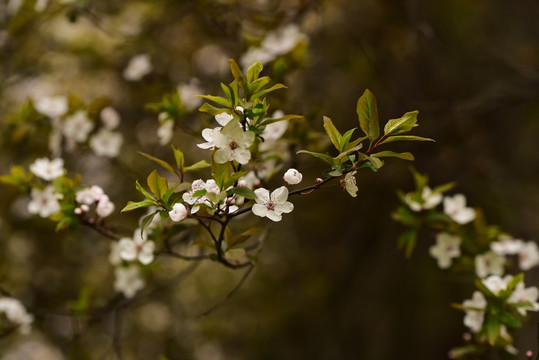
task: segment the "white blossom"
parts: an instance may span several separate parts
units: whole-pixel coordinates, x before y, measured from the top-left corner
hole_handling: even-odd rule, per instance
[[[519,253],[524,245],[522,240],[517,239],[513,239],[507,236],[500,236],[497,242],[490,243],[490,247],[492,251],[500,255],[513,255]]]
[[[216,134],[220,132],[222,128],[218,127],[213,129],[207,128],[202,130],[202,136],[206,142],[206,143],[197,144],[198,147],[202,149],[214,149],[215,145],[214,139],[215,135]]]
[[[240,58],[240,63],[245,71],[248,67],[256,62],[259,62],[263,64],[267,64],[275,59],[275,55],[268,50],[263,48],[257,47],[250,47]]]
[[[34,100],[34,107],[38,112],[51,118],[59,117],[65,114],[68,110],[68,101],[66,97],[62,96],[57,96],[53,97],[41,97]]]
[[[0,297],[0,313],[4,313],[9,322],[18,327],[21,334],[26,334],[30,333],[31,329],[31,325],[33,321],[33,316],[29,314],[23,304],[18,300],[14,298],[8,297]]]
[[[281,138],[287,130],[289,121],[287,120],[278,121],[273,123],[268,124],[263,131],[261,135],[264,138],[265,142],[270,142],[275,141]],[[283,111],[278,110],[273,113],[272,118],[275,119],[282,118],[284,115]]]
[[[137,260],[143,264],[146,265],[150,264],[153,261],[154,257],[153,253],[155,244],[152,240],[147,240],[147,236],[146,232],[141,233],[141,229],[136,229],[134,233],[133,238],[123,238],[119,240],[120,256],[121,258],[128,261]]]
[[[206,193],[212,193],[219,194],[220,190],[215,180],[211,179],[205,182],[200,179],[198,179],[192,182],[191,191],[185,192],[182,196],[183,199],[187,204],[192,205],[191,210],[192,214],[196,213],[200,208],[200,204],[206,203],[207,205],[212,206],[209,200],[206,195],[196,197],[192,197],[194,193],[200,190],[206,190]]]
[[[530,269],[538,265],[539,265],[539,250],[536,242],[532,241],[527,241],[529,242],[524,243],[521,248],[518,254],[519,261],[519,265],[520,269],[525,271]]]
[[[302,180],[302,175],[298,170],[291,168],[285,172],[285,173],[283,177],[284,181],[290,185],[294,185],[299,184]]]
[[[503,279],[501,276],[497,275],[492,275],[482,280],[483,284],[495,295],[499,295],[501,291],[506,290],[508,283],[511,281],[512,277],[511,275],[506,275]]]
[[[506,262],[506,258],[492,251],[488,251],[488,252],[475,256],[475,265],[476,273],[478,277],[483,278],[491,274],[501,276],[504,272],[504,266]]]
[[[172,139],[174,134],[173,129],[174,131],[174,121],[172,120],[166,120],[168,121],[163,121],[158,128],[157,133],[158,139],[159,137],[159,142],[161,145],[165,145],[169,143]]]
[[[184,106],[189,110],[193,110],[197,108],[204,100],[198,96],[203,93],[201,88],[200,88],[198,79],[193,79],[187,84],[180,84],[177,89],[180,97]]]
[[[47,158],[37,158],[29,167],[30,171],[40,178],[49,181],[54,179],[64,174],[64,162],[62,158],[58,158],[51,160]]]
[[[288,195],[288,190],[285,186],[281,186],[273,191],[271,194],[267,189],[261,188],[257,189],[254,191],[257,196],[256,203],[252,208],[252,212],[256,215],[262,217],[267,217],[273,221],[280,221],[282,218],[282,213],[290,213],[294,208],[293,204],[287,201]]]
[[[474,291],[471,299],[466,300],[461,304],[465,307],[470,308],[465,310],[464,325],[470,328],[471,331],[475,333],[479,331],[482,327],[483,322],[484,318],[484,310],[487,304],[486,300],[482,293],[478,291]]]
[[[112,130],[118,127],[118,126],[120,122],[120,116],[116,110],[112,107],[108,106],[101,110],[100,117],[102,122],[107,129]]]
[[[81,204],[91,205],[95,202],[100,200],[102,196],[106,195],[105,194],[102,188],[96,185],[91,186],[78,191],[75,195],[76,201]]]
[[[216,115],[215,116],[215,120],[222,126],[223,126],[227,125],[230,121],[234,119],[234,116],[228,113],[224,112],[223,112]]]
[[[260,180],[256,175],[255,171],[250,171],[245,175],[240,178],[238,182],[238,186],[245,187],[251,189],[253,189],[255,186],[260,184]]]
[[[88,135],[94,127],[94,123],[89,120],[85,111],[79,110],[74,114],[66,118],[64,123],[62,127],[62,131],[65,137],[76,142],[83,142],[87,140]]]
[[[113,132],[106,129],[102,129],[90,139],[90,146],[95,153],[99,156],[109,157],[112,158],[118,156],[120,152],[120,149],[123,143],[123,137],[121,133],[117,132]]]
[[[147,54],[140,54],[131,58],[127,66],[124,70],[123,75],[124,79],[130,81],[138,81],[142,79],[145,75],[149,74],[153,70],[149,55]]]
[[[516,309],[524,316],[526,315],[526,311],[539,311],[539,305],[537,301],[539,297],[539,289],[534,286],[526,288],[524,283],[520,281],[517,285],[511,295],[506,302],[511,303],[516,303],[529,302],[531,305],[519,307]]]
[[[247,263],[250,260],[248,260],[246,252],[244,248],[235,248],[229,250],[225,252],[224,256],[225,260],[231,264],[235,265],[239,265]]]
[[[115,276],[114,289],[119,292],[122,292],[126,298],[132,298],[139,290],[144,289],[145,283],[140,274],[140,271],[138,267],[134,265],[131,265],[127,267],[117,267],[115,270]]]
[[[253,132],[249,131],[244,131],[238,123],[238,126],[229,126],[224,128],[220,131],[213,134],[213,140],[217,148],[219,148],[215,153],[214,158],[216,162],[222,164],[231,161],[236,161],[241,164],[245,164],[251,159],[251,153],[247,148],[253,143],[255,136]]]
[[[357,197],[357,195],[358,187],[357,187],[355,174],[358,172],[354,170],[354,171],[349,172],[345,175],[344,180],[344,185],[347,192],[353,197]]]
[[[445,269],[449,268],[451,265],[452,259],[460,256],[460,247],[461,241],[460,237],[446,233],[439,233],[436,237],[436,244],[430,247],[429,252],[431,256],[437,259],[438,265],[440,268]]]
[[[99,217],[104,218],[108,216],[113,212],[115,208],[114,203],[112,203],[107,195],[103,195],[98,202],[96,208],[96,212]]]
[[[63,196],[55,191],[54,187],[49,185],[44,190],[40,190],[36,188],[32,188],[31,193],[32,200],[29,203],[27,209],[29,213],[34,214],[39,214],[41,217],[46,218],[54,214],[58,213],[61,209],[58,199],[61,199]]]
[[[293,50],[297,43],[303,40],[306,40],[306,35],[300,32],[299,27],[295,24],[289,24],[285,26],[274,31],[268,32],[265,37],[261,44],[262,48],[276,56],[285,54]]]
[[[429,186],[425,186],[422,191],[421,196],[421,200],[417,201],[414,197],[414,193],[409,193],[405,195],[404,200],[412,210],[417,212],[426,209],[431,209],[435,207],[441,203],[443,197],[441,193],[433,192]]]
[[[444,208],[444,212],[452,218],[456,222],[460,224],[465,224],[471,222],[475,217],[475,210],[472,208],[466,206],[466,199],[463,194],[458,194],[452,197],[445,197],[443,200]]]
[[[177,222],[179,222],[185,219],[188,215],[188,211],[184,204],[180,203],[176,203],[175,205],[174,203],[172,210],[168,212],[169,215],[172,221]]]

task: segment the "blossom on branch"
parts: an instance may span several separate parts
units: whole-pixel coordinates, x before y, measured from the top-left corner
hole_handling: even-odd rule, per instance
[[[54,214],[58,213],[61,209],[61,207],[58,200],[63,198],[63,196],[55,191],[54,187],[49,185],[44,190],[40,190],[36,188],[32,188],[31,193],[32,200],[29,203],[27,209],[29,213],[34,214],[39,214],[41,217],[46,218]]]
[[[144,289],[145,283],[140,274],[139,267],[134,265],[130,265],[127,267],[118,267],[114,270],[115,276],[114,289],[119,292],[122,292],[126,298],[132,298],[139,290]]]
[[[470,222],[475,219],[475,212],[474,208],[466,207],[466,199],[463,194],[458,194],[452,197],[445,197],[443,200],[444,208],[444,212],[452,218],[456,222],[462,225]]]
[[[288,190],[285,186],[281,186],[273,191],[271,194],[267,189],[261,188],[257,189],[254,191],[257,196],[256,203],[252,208],[252,212],[256,215],[262,217],[267,217],[271,220],[276,222],[282,220],[282,213],[290,213],[294,208],[293,204],[287,201],[288,195]]]
[[[440,268],[445,269],[449,268],[451,265],[452,259],[460,256],[460,247],[461,241],[460,237],[456,236],[446,233],[439,233],[436,237],[436,244],[430,247],[429,252],[431,256],[437,259],[438,265]]]
[[[491,251],[475,256],[475,265],[476,273],[478,277],[483,278],[491,274],[501,276],[504,272],[504,267],[506,260],[504,256],[499,255]]]
[[[255,138],[255,134],[250,131],[243,131],[242,127],[238,124],[237,126],[229,126],[224,128],[219,132],[213,134],[213,140],[215,145],[218,149],[215,154],[214,158],[216,162],[222,164],[231,161],[236,161],[241,164],[245,164],[251,159],[251,153],[247,148],[252,144]]]
[[[479,331],[482,327],[483,322],[485,313],[484,310],[487,304],[486,300],[482,293],[478,291],[474,291],[471,299],[466,300],[461,304],[466,308],[465,310],[464,325],[470,328],[471,331],[475,333]]]
[[[418,212],[427,209],[431,209],[435,207],[441,203],[443,197],[441,193],[433,192],[429,186],[425,186],[422,191],[420,200],[414,197],[415,193],[409,193],[404,196],[405,201],[411,210]]]
[[[37,158],[29,167],[30,171],[40,178],[49,181],[63,175],[65,171],[63,165],[64,167],[64,162],[62,158],[58,158],[51,160],[47,158]]]
[[[33,316],[28,313],[26,309],[20,301],[16,299],[8,297],[0,297],[0,313],[4,313],[9,322],[18,327],[21,334],[28,334],[31,330],[31,325],[33,321]]]
[[[299,184],[302,180],[302,175],[298,170],[291,168],[285,172],[285,173],[283,177],[284,181],[288,184],[290,185],[294,185]]]
[[[134,233],[133,239],[127,238],[123,238],[119,241],[118,245],[120,250],[120,257],[124,260],[130,261],[137,260],[141,263],[145,265],[149,264],[153,261],[154,257],[153,253],[155,245],[153,241],[147,240],[147,236],[146,232],[141,233],[140,229],[136,229]]]
[[[175,203],[171,211],[168,212],[169,215],[172,221],[177,222],[179,222],[185,219],[188,215],[188,211],[184,204],[180,203]]]

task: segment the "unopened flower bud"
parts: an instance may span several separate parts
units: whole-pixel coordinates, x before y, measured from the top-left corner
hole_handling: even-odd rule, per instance
[[[169,211],[169,215],[172,221],[177,222],[179,222],[187,218],[188,213],[187,209],[184,204],[180,203],[175,203],[171,211]]]
[[[88,212],[90,209],[89,205],[86,204],[82,204],[80,207],[80,209],[84,212]]]
[[[315,181],[316,184],[319,184],[323,182],[323,179],[321,178],[316,178]]]
[[[298,170],[291,168],[286,171],[286,172],[283,177],[284,181],[291,185],[295,185],[300,183],[302,180],[302,175]]]
[[[75,214],[78,215],[82,214],[82,210],[79,206],[78,208],[75,208],[74,211]]]

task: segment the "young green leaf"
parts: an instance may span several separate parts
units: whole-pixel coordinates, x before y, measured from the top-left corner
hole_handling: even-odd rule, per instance
[[[411,135],[398,135],[394,136],[390,136],[388,137],[379,144],[383,144],[388,143],[399,141],[430,141],[435,142],[435,140],[429,138]]]
[[[261,62],[257,61],[248,68],[247,73],[247,80],[249,84],[250,84],[257,79],[263,68],[263,66]]]
[[[125,212],[135,210],[135,209],[147,207],[157,205],[157,201],[148,200],[144,200],[139,202],[135,202],[129,201],[125,207],[121,210],[121,212]]]
[[[257,92],[252,95],[251,100],[254,100],[269,93],[279,89],[286,88],[288,88],[284,85],[279,83],[270,88],[263,90]]]
[[[180,172],[183,172],[184,170],[184,156],[183,152],[179,151],[181,150],[173,146],[172,147],[176,163],[176,165]]]
[[[323,126],[326,133],[331,141],[335,147],[340,153],[341,150],[341,144],[342,136],[332,122],[332,120],[328,117],[324,116],[323,119]]]
[[[413,161],[414,159],[414,155],[408,152],[401,153],[397,153],[392,151],[382,151],[371,155],[373,157],[381,158],[386,157],[392,157],[399,158],[405,160]]]
[[[217,115],[223,112],[224,110],[223,108],[219,108],[212,105],[206,102],[200,106],[199,111],[208,113],[209,114],[213,116]]]
[[[213,102],[219,105],[226,107],[230,107],[231,105],[229,101],[229,100],[219,96],[207,95],[199,95],[199,97],[200,97]]]
[[[254,192],[254,191],[248,188],[244,187],[236,187],[228,191],[231,193],[236,194],[240,196],[242,196],[248,199],[255,200],[257,199],[257,195]]]
[[[154,200],[154,196],[153,196],[148,192],[139,184],[138,179],[136,182],[136,189],[147,199],[152,201]]]
[[[230,67],[231,72],[235,80],[240,85],[245,89],[247,84],[247,81],[243,73],[236,62],[232,59],[229,59]]]
[[[204,160],[201,160],[194,164],[186,167],[184,167],[183,171],[186,172],[195,171],[207,168],[212,166],[211,164]]]
[[[357,103],[356,111],[358,116],[360,127],[365,134],[370,138],[370,144],[379,137],[379,125],[377,104],[375,96],[373,95],[371,91],[367,89],[364,93],[359,99]]]
[[[162,177],[158,174],[156,170],[155,170],[151,172],[147,179],[147,183],[149,187],[153,194],[157,196],[161,200],[168,189],[168,184],[167,179]]]
[[[326,154],[318,153],[305,150],[301,150],[296,153],[298,154],[308,154],[315,157],[319,158],[328,163],[332,165],[335,163],[334,159],[330,156]]]
[[[155,216],[155,215],[159,213],[159,210],[157,210],[152,213],[144,217],[141,223],[141,229],[140,227],[141,234],[141,238],[144,231],[147,227],[152,221]]]
[[[406,133],[412,130],[417,124],[417,119],[418,111],[411,111],[413,112],[408,112],[404,114],[401,118],[397,119],[392,119],[387,122],[384,128],[385,135],[396,135]]]
[[[162,166],[164,168],[176,175],[179,176],[179,174],[177,170],[172,167],[169,163],[163,160],[157,158],[153,156],[140,151],[138,151],[139,154],[149,159],[150,160],[155,162]]]

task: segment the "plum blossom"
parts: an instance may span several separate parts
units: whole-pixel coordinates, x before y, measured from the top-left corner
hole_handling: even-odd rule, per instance
[[[29,314],[23,304],[18,300],[14,298],[6,297],[0,297],[0,313],[4,313],[9,322],[18,327],[20,334],[29,334],[31,330],[31,325],[33,321],[33,316]]]
[[[218,127],[213,129],[207,128],[202,130],[202,136],[206,142],[206,143],[197,144],[198,147],[202,149],[214,149],[215,145],[214,140],[215,134],[219,133],[220,132],[222,128]]]
[[[117,242],[111,242],[110,245],[110,251],[108,259],[110,264],[114,266],[120,265],[123,261],[120,255],[120,250],[119,243]]]
[[[238,126],[227,126],[220,131],[213,134],[213,142],[218,149],[215,153],[214,158],[216,162],[222,164],[231,161],[236,161],[241,164],[247,164],[251,157],[251,153],[247,148],[253,143],[255,136],[253,132],[249,131],[244,131],[238,123]]]
[[[66,118],[64,123],[62,127],[62,131],[65,137],[76,142],[80,143],[86,141],[88,135],[94,127],[94,123],[89,120],[85,111],[81,110]]]
[[[492,251],[500,255],[513,255],[519,253],[523,246],[524,245],[522,240],[516,239],[506,236],[499,236],[498,241],[491,243],[490,247]]]
[[[39,214],[40,217],[46,218],[54,214],[58,213],[61,209],[58,199],[62,199],[62,195],[56,192],[53,186],[49,185],[45,189],[41,190],[32,187],[31,194],[32,199],[29,203],[27,209],[29,213],[34,214]]]
[[[197,197],[193,197],[194,193],[200,190],[206,190],[206,193],[212,193],[219,194],[220,190],[215,180],[211,179],[205,182],[200,179],[198,179],[192,182],[191,191],[185,192],[182,196],[183,199],[187,204],[192,205],[191,210],[192,214],[196,213],[200,208],[200,204],[206,203],[207,205],[211,206],[209,199],[205,195]]]
[[[138,54],[130,59],[128,65],[124,70],[123,75],[124,79],[130,81],[138,81],[142,79],[146,75],[152,72],[153,68],[148,54]]]
[[[198,96],[203,93],[201,88],[200,88],[198,79],[193,79],[187,84],[180,84],[177,88],[178,93],[181,99],[184,106],[189,110],[193,110],[197,108],[204,100]]]
[[[475,217],[475,210],[472,208],[466,206],[466,200],[465,196],[461,194],[458,194],[452,197],[445,197],[443,200],[444,208],[444,212],[452,218],[456,222],[462,225],[471,222]]]
[[[144,289],[145,283],[140,274],[140,271],[138,267],[134,265],[132,265],[125,267],[117,267],[114,272],[115,276],[114,289],[119,292],[123,293],[126,298],[132,298],[139,290]]]
[[[408,206],[414,211],[418,212],[425,209],[431,209],[435,207],[442,202],[443,197],[441,193],[437,193],[432,191],[430,187],[425,186],[422,191],[420,201],[415,198],[414,193],[409,193],[405,195],[404,199]]]
[[[228,262],[234,265],[239,265],[247,263],[249,260],[247,257],[246,249],[242,248],[235,248],[229,250],[225,252],[224,257]]]
[[[108,106],[101,110],[100,117],[103,124],[107,129],[112,130],[118,127],[118,126],[120,122],[120,116],[116,110],[112,107]]]
[[[534,286],[526,288],[524,283],[520,281],[517,285],[511,295],[506,302],[511,303],[517,303],[528,302],[531,304],[528,306],[518,307],[517,309],[519,313],[524,316],[526,315],[526,311],[539,311],[539,305],[537,301],[539,297],[539,289]]]
[[[527,241],[529,242],[524,243],[518,253],[519,265],[520,269],[525,271],[530,269],[538,265],[539,265],[539,250],[536,242],[532,241]]]
[[[504,266],[506,262],[505,257],[496,253],[492,251],[487,252],[476,256],[475,259],[475,265],[476,273],[478,277],[483,278],[491,274],[501,276],[504,272]]]
[[[271,220],[276,222],[282,220],[282,213],[290,213],[294,208],[293,204],[287,201],[288,195],[288,190],[285,186],[281,186],[273,191],[271,194],[267,189],[261,188],[257,189],[254,191],[257,196],[256,203],[252,208],[252,212],[256,215],[262,217],[267,217]]]
[[[112,214],[115,208],[114,203],[112,203],[107,195],[103,195],[98,202],[96,208],[96,212],[99,217],[104,218]]]
[[[288,120],[284,120],[268,124],[265,128],[261,135],[265,141],[275,141],[279,139],[283,136],[286,131],[288,127]],[[282,118],[284,116],[284,112],[280,110],[276,110],[271,117],[274,119]]]
[[[65,114],[68,110],[68,101],[66,97],[62,96],[56,96],[54,97],[40,97],[34,101],[34,107],[38,112],[51,118],[56,118],[61,116]]]
[[[430,247],[429,252],[431,256],[437,259],[438,265],[440,268],[445,269],[449,268],[451,265],[452,259],[460,256],[460,247],[461,241],[460,237],[446,233],[439,233],[436,237],[436,244]]]
[[[357,197],[357,193],[358,189],[356,181],[355,175],[358,171],[351,171],[346,174],[343,181],[345,189],[352,197]]]
[[[106,129],[101,129],[98,133],[93,136],[90,141],[90,146],[95,153],[99,156],[109,157],[111,158],[115,157],[119,155],[120,149],[123,143],[123,138],[120,132],[113,132]]]
[[[250,171],[250,172],[240,178],[238,182],[238,186],[242,187],[246,187],[252,189],[253,189],[255,185],[259,185],[260,184],[260,180],[256,175],[255,171]]]
[[[184,204],[180,203],[175,203],[171,211],[168,212],[169,215],[172,221],[177,222],[179,222],[185,219],[188,215],[188,211]]]
[[[508,283],[511,281],[512,277],[511,275],[507,275],[503,278],[500,277],[502,276],[496,275],[492,275],[482,280],[483,284],[495,295],[499,295],[500,291],[506,290]]]
[[[102,196],[106,195],[105,194],[102,188],[96,185],[91,186],[91,187],[80,190],[75,194],[76,200],[78,203],[82,204],[91,205],[95,202],[100,200]]]
[[[147,240],[147,236],[146,232],[141,233],[141,229],[136,229],[134,233],[133,238],[124,238],[120,239],[118,245],[120,249],[120,257],[124,260],[130,261],[137,260],[141,263],[145,265],[149,264],[153,261],[154,257],[153,253],[155,244],[152,240]]]
[[[215,115],[215,120],[222,126],[226,126],[230,121],[234,119],[234,116],[228,113],[224,112]]]
[[[283,177],[284,181],[288,184],[290,185],[294,185],[299,184],[302,180],[302,175],[298,170],[291,168],[285,172],[285,173]]]
[[[64,174],[65,171],[63,167],[64,166],[64,162],[62,158],[58,158],[51,160],[47,158],[37,158],[29,167],[30,171],[40,178],[49,181],[54,179]]]
[[[466,300],[461,304],[465,307],[470,309],[465,309],[464,325],[470,328],[471,331],[475,333],[479,331],[482,327],[483,322],[484,318],[484,310],[487,304],[486,300],[482,293],[478,291],[474,291],[471,299]]]

